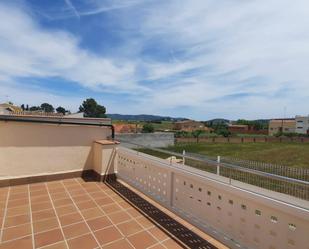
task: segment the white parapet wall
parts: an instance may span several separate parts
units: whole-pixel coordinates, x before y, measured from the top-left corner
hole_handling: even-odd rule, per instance
[[[118,147],[116,159],[117,177],[121,179],[208,233],[232,248],[273,249],[309,249],[309,202],[252,186],[252,188],[242,188],[242,183],[231,181],[226,178],[198,170],[179,164],[172,164],[164,160],[128,149]]]

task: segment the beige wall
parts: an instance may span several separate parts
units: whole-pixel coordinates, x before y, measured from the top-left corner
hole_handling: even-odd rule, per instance
[[[19,177],[41,175],[53,173],[75,171],[92,168],[93,164],[93,142],[96,140],[105,139],[111,135],[111,129],[108,127],[102,127],[71,125],[40,124],[19,122],[8,122],[0,121],[0,179],[13,178]]]
[[[309,130],[309,116],[296,116],[296,133],[303,134],[307,134]]]
[[[273,135],[277,133],[281,130],[285,133],[291,133],[295,132],[296,125],[296,121],[294,120],[271,120],[269,123],[269,135]]]

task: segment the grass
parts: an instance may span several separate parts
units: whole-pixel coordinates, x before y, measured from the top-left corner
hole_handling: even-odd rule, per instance
[[[187,152],[203,154],[209,156],[214,157],[218,155],[229,157],[236,157],[240,159],[245,159],[289,166],[304,168],[309,168],[309,144],[283,143],[255,143],[233,144],[211,144],[207,143],[191,144],[179,144],[166,149],[180,153],[185,149]],[[221,167],[220,171],[220,175],[227,177],[253,185],[291,195],[302,199],[309,200],[309,187],[301,184],[287,182],[245,172],[240,172],[236,169]],[[214,164],[210,164],[196,160],[186,159],[186,165],[216,174],[216,167]],[[138,150],[147,154],[165,159],[171,155],[167,153],[160,152],[144,148]],[[285,176],[299,178],[292,171],[290,175]],[[309,176],[300,174],[301,179],[306,180]],[[268,169],[262,170],[268,172]],[[289,174],[290,170],[287,171]]]
[[[154,123],[156,122],[151,123],[157,132],[158,129],[159,130],[173,130],[173,126],[174,128],[173,122],[169,121],[163,121],[160,123]]]
[[[276,164],[293,167],[309,168],[309,143],[303,143],[305,144],[297,143],[248,143],[238,144],[216,143],[212,144],[208,143],[181,143],[174,146],[167,148],[169,150],[181,153],[184,150],[188,152],[201,154],[213,157],[220,155],[221,156],[230,157],[247,160]]]

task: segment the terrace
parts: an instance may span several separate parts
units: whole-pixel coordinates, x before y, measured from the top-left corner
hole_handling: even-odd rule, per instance
[[[50,117],[33,119],[24,117],[0,116],[0,185],[0,215],[1,219],[0,248],[145,248],[265,248],[269,249],[298,248],[308,249],[309,239],[306,235],[309,229],[309,206],[308,201],[246,184],[218,175],[194,169],[185,165],[174,164],[165,160],[121,147],[119,143],[112,141],[113,131],[109,120],[68,120]]]
[[[1,213],[2,223],[0,248],[102,248],[182,248],[190,242],[180,240],[161,226],[155,220],[117,193],[109,185],[92,181],[88,182],[81,178],[69,179],[1,188],[1,203],[3,207]],[[216,241],[207,236],[192,226],[187,227],[187,223],[170,212],[169,222],[177,223],[178,228],[182,229],[184,234],[198,240],[200,248],[226,248]],[[157,210],[164,211],[159,205]]]

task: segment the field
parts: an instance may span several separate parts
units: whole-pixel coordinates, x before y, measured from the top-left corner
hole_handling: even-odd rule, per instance
[[[304,172],[309,169],[309,143],[304,144],[296,143],[253,143],[233,144],[219,143],[215,144],[203,143],[195,144],[191,143],[189,144],[181,144],[163,149],[182,153],[183,149],[184,149],[188,152],[206,155],[214,158],[218,155],[233,158],[276,164],[289,167],[264,167],[257,169],[266,172],[270,173],[298,179],[308,181],[308,173]],[[220,171],[220,175],[264,188],[295,196],[299,198],[309,200],[309,189],[307,185],[298,184],[270,178],[246,172],[241,172],[236,169],[221,167]],[[216,173],[216,168],[215,164],[190,159],[186,159],[186,164],[193,167],[213,173]],[[170,154],[143,148],[138,151],[166,159]],[[294,170],[290,168],[294,166]]]
[[[160,122],[150,122],[151,124],[154,127],[155,131],[156,131],[173,130],[173,122],[169,121],[162,121]],[[144,124],[149,123],[149,122],[139,121],[126,121],[116,120],[112,120],[112,123],[115,124],[136,124],[140,126],[141,128]]]
[[[282,165],[278,167],[263,166],[266,164],[261,164],[262,168],[255,163],[257,170],[288,177],[308,181],[308,173],[305,172],[309,169],[309,143],[249,143],[237,144],[217,143],[213,144],[205,143],[183,143],[163,149],[180,153],[184,150],[187,152],[204,155],[215,158],[218,155],[227,157]],[[295,196],[299,198],[309,200],[309,186],[285,181],[277,179],[272,179],[265,176],[257,175],[253,173],[243,172],[233,168],[221,167],[220,171],[220,175],[264,188]],[[203,161],[194,160],[191,158],[186,160],[186,165],[213,173],[216,173],[216,164],[210,163]],[[166,159],[171,154],[144,148],[139,151]],[[250,165],[241,165],[244,167],[252,167]]]
[[[209,143],[182,143],[163,149],[180,153],[184,150],[191,153],[195,153],[212,157],[222,156],[246,160],[250,160],[260,162],[300,168],[305,168],[309,169],[309,143],[300,144],[302,143],[249,143],[237,144],[217,143],[213,144]],[[155,151],[151,151],[147,149],[140,149],[140,151],[163,158],[169,157],[170,155]]]
[[[188,152],[201,154],[213,157],[220,155],[220,156],[231,157],[241,159],[251,160],[255,161],[276,164],[294,167],[309,168],[309,143],[249,143],[237,144],[217,143],[213,144],[205,143],[193,143],[187,144],[183,143],[167,148],[169,150],[181,153],[184,150]]]

